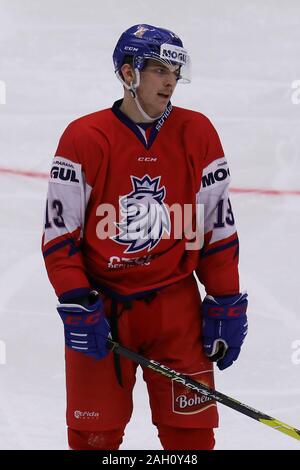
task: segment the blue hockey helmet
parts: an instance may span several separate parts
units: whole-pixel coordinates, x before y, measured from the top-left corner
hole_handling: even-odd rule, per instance
[[[190,58],[180,38],[174,33],[166,29],[146,24],[138,24],[127,29],[121,36],[118,41],[113,53],[113,59],[115,72],[120,79],[120,70],[125,61],[128,57],[132,57],[133,63],[133,67],[140,72],[146,64],[146,59],[153,59],[161,62],[169,68],[174,69],[174,66],[180,69],[178,81],[184,83],[188,83],[191,81],[190,74]]]

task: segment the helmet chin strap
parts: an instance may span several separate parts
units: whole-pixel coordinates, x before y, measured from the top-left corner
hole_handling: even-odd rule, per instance
[[[143,117],[143,118],[149,122],[153,122],[158,119],[163,115],[163,113],[153,118],[144,111],[138,99],[137,92],[137,88],[139,87],[140,83],[140,74],[139,70],[135,67],[136,80],[135,82],[131,81],[129,86],[123,79],[119,72],[116,72],[117,77],[121,82],[127,90],[129,90],[134,101],[140,113]]]

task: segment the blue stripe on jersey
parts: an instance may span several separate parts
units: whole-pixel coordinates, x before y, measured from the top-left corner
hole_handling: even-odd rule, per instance
[[[166,286],[160,287],[149,290],[147,290],[126,295],[119,294],[119,293],[111,289],[107,286],[90,277],[89,276],[89,280],[94,289],[99,290],[97,291],[102,292],[112,299],[122,302],[130,301],[135,300],[146,298],[152,295],[158,291],[168,286]]]
[[[43,257],[45,258],[49,255],[62,248],[68,245],[70,245],[69,257],[81,250],[76,246],[73,238],[68,238],[52,246],[44,252],[43,253]]]
[[[205,252],[201,252],[200,258],[201,256],[201,258],[214,254],[230,248],[236,245],[238,250],[239,242],[238,238],[236,238],[236,239],[232,241],[227,243],[228,244],[221,245],[217,247],[213,248],[210,249]],[[235,255],[236,258],[237,254],[237,252]]]

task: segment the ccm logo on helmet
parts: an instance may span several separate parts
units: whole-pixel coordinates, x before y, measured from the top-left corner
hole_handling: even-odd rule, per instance
[[[225,180],[230,174],[229,169],[220,168],[213,172],[209,172],[207,175],[203,175],[202,180],[202,184],[203,188],[210,186],[218,182]]]
[[[73,169],[66,168],[57,166],[53,166],[50,173],[52,179],[59,179],[63,181],[68,181],[72,182],[79,183],[79,181],[76,177],[76,171]]]
[[[124,49],[125,51],[132,52],[137,52],[139,49],[137,47],[131,46],[125,46]]]

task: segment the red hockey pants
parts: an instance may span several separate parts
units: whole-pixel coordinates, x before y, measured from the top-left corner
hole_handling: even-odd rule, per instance
[[[150,303],[139,300],[132,301],[130,309],[123,310],[118,320],[119,342],[124,346],[190,376],[214,388],[212,364],[203,353],[201,342],[200,296],[194,276],[190,276],[179,282],[160,290]],[[137,365],[126,358],[120,358],[123,386],[118,384],[112,352],[103,360],[96,360],[66,348],[67,420],[70,434],[77,431],[86,431],[90,433],[105,432],[112,432],[117,448],[126,425],[130,419],[133,407],[132,396]],[[200,396],[165,377],[148,369],[143,369],[143,376],[148,388],[153,423],[158,427],[160,436],[165,436],[165,429],[191,430],[204,429],[210,430],[206,435],[212,447],[213,435],[211,428],[218,427],[218,416],[215,402],[204,396]],[[104,297],[105,309],[109,314],[111,299]],[[165,444],[170,448],[172,443]]]

